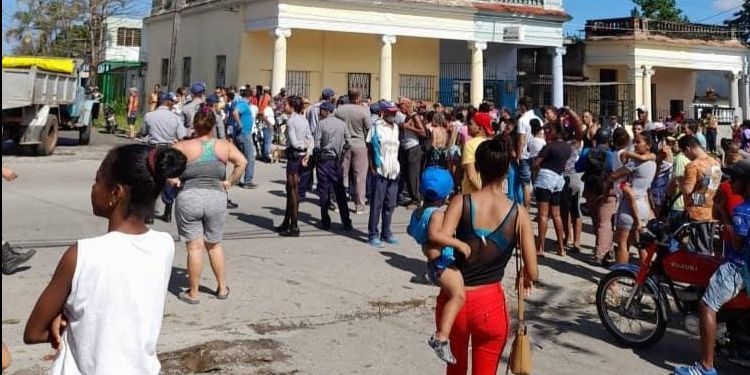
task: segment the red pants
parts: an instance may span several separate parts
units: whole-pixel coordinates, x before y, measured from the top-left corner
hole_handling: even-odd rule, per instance
[[[471,339],[472,355],[472,375],[495,375],[501,358],[502,352],[507,340],[509,324],[504,292],[500,283],[497,283],[466,291],[465,303],[458,315],[453,325],[450,336],[450,341],[451,350],[457,361],[455,365],[448,365],[446,375],[466,375],[468,368],[468,353],[469,343]],[[437,298],[436,322],[440,320],[440,315],[447,298],[441,293]]]

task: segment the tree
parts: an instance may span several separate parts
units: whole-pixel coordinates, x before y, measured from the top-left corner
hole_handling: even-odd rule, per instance
[[[8,41],[14,43],[13,52],[20,55],[41,55],[79,58],[88,63],[89,67],[91,84],[95,84],[99,64],[104,61],[104,54],[108,39],[106,27],[107,20],[114,16],[140,16],[145,10],[142,2],[122,0],[18,0],[19,6],[13,17],[16,24],[7,31],[5,36]]]
[[[676,0],[632,0],[635,5],[640,9],[640,13],[643,17],[648,18],[665,21],[682,22],[688,22],[688,19],[676,5]]]
[[[729,26],[735,29],[741,34],[742,40],[746,45],[750,45],[750,1],[744,1],[742,7],[738,12],[734,13],[733,18],[728,20],[724,21],[725,25]]]

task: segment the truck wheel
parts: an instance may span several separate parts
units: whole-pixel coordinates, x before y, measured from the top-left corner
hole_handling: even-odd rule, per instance
[[[37,147],[37,154],[41,156],[46,156],[51,155],[54,151],[57,145],[58,137],[58,120],[55,114],[49,114],[41,139],[41,143]]]
[[[79,144],[82,145],[87,145],[90,143],[91,131],[91,126],[84,126],[86,127],[80,129],[79,132]]]

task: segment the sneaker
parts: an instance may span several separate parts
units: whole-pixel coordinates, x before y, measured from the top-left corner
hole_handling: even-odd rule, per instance
[[[433,349],[438,357],[445,362],[451,364],[455,364],[456,360],[452,353],[450,349],[449,340],[443,341],[437,340],[433,334],[428,341],[429,346]]]
[[[228,200],[227,203],[227,209],[235,209],[239,207],[239,205],[238,204],[233,202],[230,200]]]
[[[251,183],[244,183],[240,185],[241,188],[246,189],[255,189],[260,186],[254,183],[250,182]]]
[[[376,238],[369,240],[368,243],[371,246],[377,248],[382,248],[384,247],[384,243],[380,240]]]
[[[706,370],[700,363],[696,362],[693,366],[684,366],[675,368],[674,373],[676,375],[718,375],[717,371],[714,368]]]
[[[279,232],[278,235],[284,237],[298,237],[300,236],[300,232],[298,227],[289,227],[287,230]]]
[[[394,237],[391,237],[383,239],[383,241],[391,245],[398,245],[399,243],[398,239]]]

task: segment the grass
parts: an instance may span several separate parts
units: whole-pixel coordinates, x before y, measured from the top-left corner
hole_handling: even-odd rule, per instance
[[[118,130],[127,134],[129,130],[127,123],[127,119],[124,114],[115,115],[116,122],[118,126]],[[99,118],[94,121],[94,127],[98,129],[104,129],[105,127],[106,120],[104,116],[100,111]],[[140,130],[143,119],[143,115],[138,115],[136,119],[135,128],[136,135]]]

